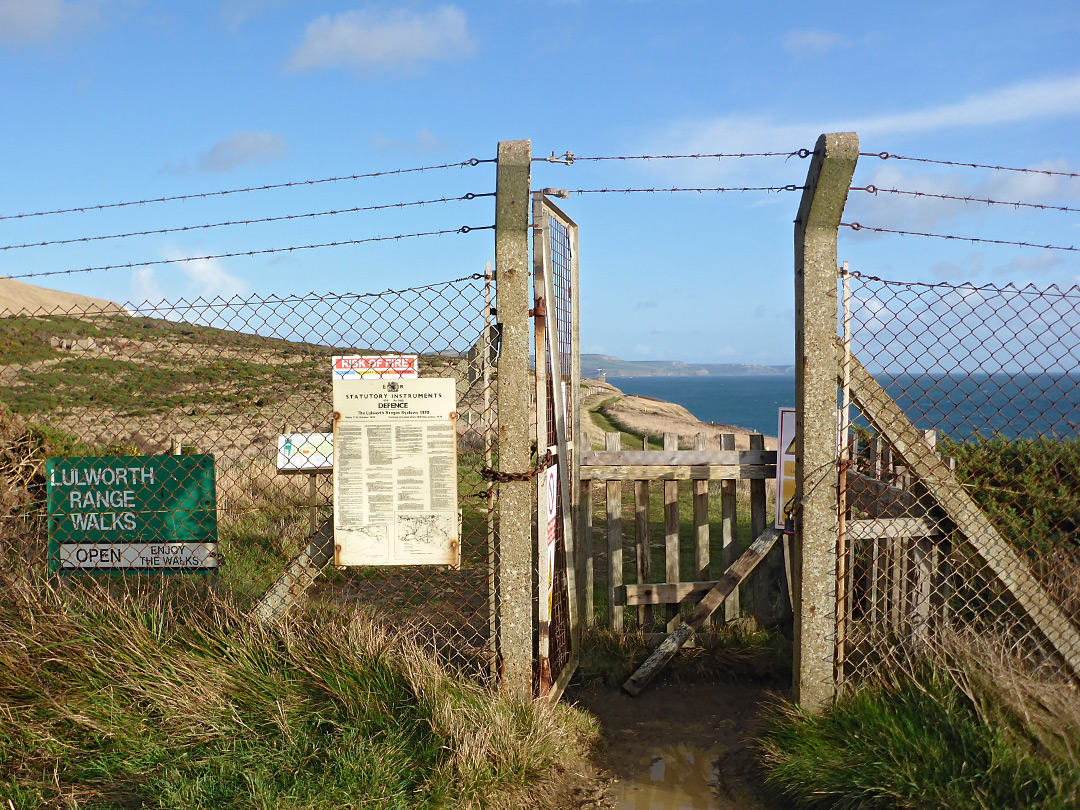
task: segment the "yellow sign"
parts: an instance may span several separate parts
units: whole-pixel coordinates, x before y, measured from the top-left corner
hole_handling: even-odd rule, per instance
[[[794,510],[794,501],[796,488],[795,465],[796,416],[794,408],[780,408],[778,418],[777,475],[777,500],[776,507],[775,528],[784,530],[786,520],[792,517]]]

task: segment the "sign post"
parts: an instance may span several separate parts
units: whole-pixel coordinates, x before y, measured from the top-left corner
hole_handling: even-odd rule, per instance
[[[46,464],[50,571],[68,574],[79,572],[142,573],[213,572],[218,566],[214,457],[210,455],[163,455],[119,457],[77,457],[49,459]]]

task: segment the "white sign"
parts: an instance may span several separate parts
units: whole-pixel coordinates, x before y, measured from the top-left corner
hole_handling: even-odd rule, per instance
[[[364,378],[375,379],[414,379],[418,377],[417,355],[387,355],[385,356],[332,356],[332,377],[333,381]]]
[[[278,435],[277,469],[282,473],[329,471],[333,466],[333,433],[294,433]]]
[[[786,519],[792,516],[794,509],[794,498],[796,489],[795,462],[796,418],[795,409],[781,407],[778,416],[777,479],[777,491],[775,528],[784,530]]]
[[[558,495],[558,465],[554,464],[546,470],[546,494],[547,508],[546,512],[547,552],[547,580],[546,584],[547,604],[547,615],[541,619],[550,620],[553,608],[553,600],[557,527]]]
[[[456,382],[448,378],[396,379],[334,378],[334,495],[335,563],[346,566],[373,565],[459,564],[460,550],[457,492]]]
[[[61,569],[178,569],[217,568],[216,543],[131,543],[124,545],[106,543],[90,544],[59,544],[57,555],[58,562]]]

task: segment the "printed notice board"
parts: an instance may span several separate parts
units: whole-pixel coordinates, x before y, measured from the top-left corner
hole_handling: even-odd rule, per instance
[[[334,378],[334,512],[336,564],[346,566],[377,565],[458,564],[460,544],[457,499],[456,382],[448,378],[400,378],[393,372],[387,378]]]
[[[279,435],[278,440],[277,465],[278,471],[285,474],[294,473],[304,473],[327,472],[333,467],[333,435],[329,433],[292,433]]]
[[[210,455],[162,455],[150,456],[49,458],[46,467],[48,507],[49,565],[52,572],[134,572],[147,573],[210,572],[218,566],[214,456]]]

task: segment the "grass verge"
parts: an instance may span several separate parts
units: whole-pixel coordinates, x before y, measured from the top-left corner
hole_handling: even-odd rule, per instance
[[[0,574],[0,794],[14,809],[49,807],[114,808],[342,808],[346,807],[415,808],[544,806],[537,785],[583,755],[598,733],[588,716],[569,707],[546,708],[451,675],[413,641],[366,616],[314,610],[278,628],[255,624],[223,602],[209,602],[194,615],[189,604],[181,614],[159,599],[42,594]]]
[[[980,810],[1039,807],[1045,810],[1063,810],[1080,806],[1080,695],[1068,684],[1037,680],[983,639],[948,639],[942,650],[840,699],[823,717],[813,717],[789,704],[776,704],[761,740],[768,785],[801,807],[906,810]]]

